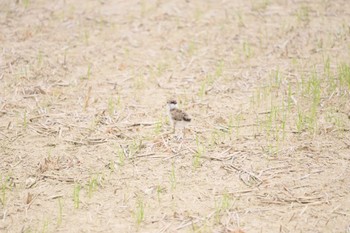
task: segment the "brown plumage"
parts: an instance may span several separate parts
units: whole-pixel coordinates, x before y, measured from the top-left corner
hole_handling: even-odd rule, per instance
[[[191,120],[191,119],[186,112],[183,111],[179,109],[175,108],[170,110],[171,118],[175,121],[185,121],[190,122]]]

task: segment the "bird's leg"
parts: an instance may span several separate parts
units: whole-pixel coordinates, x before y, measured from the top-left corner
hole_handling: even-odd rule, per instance
[[[176,129],[176,121],[173,121],[173,129],[172,133],[175,133]]]

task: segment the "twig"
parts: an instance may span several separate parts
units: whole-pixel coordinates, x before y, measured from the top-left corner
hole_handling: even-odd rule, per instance
[[[151,126],[156,124],[156,122],[141,122],[139,123],[134,123],[127,126],[127,128],[135,127],[140,126]]]
[[[87,143],[85,142],[81,142],[73,140],[65,139],[63,141],[76,145],[87,145]]]
[[[245,173],[249,175],[252,179],[258,181],[258,184],[255,186],[258,186],[262,184],[262,180],[252,173],[245,170],[237,167],[231,164],[232,165],[224,165],[223,167],[225,170],[232,171],[233,169],[240,172],[241,173]],[[243,183],[247,185],[248,186],[252,186],[248,184],[242,179],[241,174],[239,175],[241,176],[239,176]]]
[[[151,152],[153,153],[148,153],[136,156],[134,156],[130,159],[135,159],[144,157],[148,157],[152,155],[155,155],[155,153]]]
[[[46,178],[54,179],[55,180],[62,181],[66,182],[71,183],[75,182],[74,178],[70,177],[61,177],[53,175],[46,174],[42,174],[41,177],[41,178],[45,179]]]

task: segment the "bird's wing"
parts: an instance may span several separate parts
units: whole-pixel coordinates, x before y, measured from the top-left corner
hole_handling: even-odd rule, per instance
[[[171,114],[172,118],[176,121],[191,121],[191,119],[186,112],[183,111],[179,109],[173,109],[172,111],[171,109]]]

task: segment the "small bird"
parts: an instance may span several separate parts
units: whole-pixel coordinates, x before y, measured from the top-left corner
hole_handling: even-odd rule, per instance
[[[187,113],[177,107],[177,101],[172,99],[168,101],[167,100],[168,108],[168,112],[169,118],[173,128],[173,132],[175,132],[176,126],[179,122],[181,124],[184,123],[188,123],[192,120],[191,119]]]

